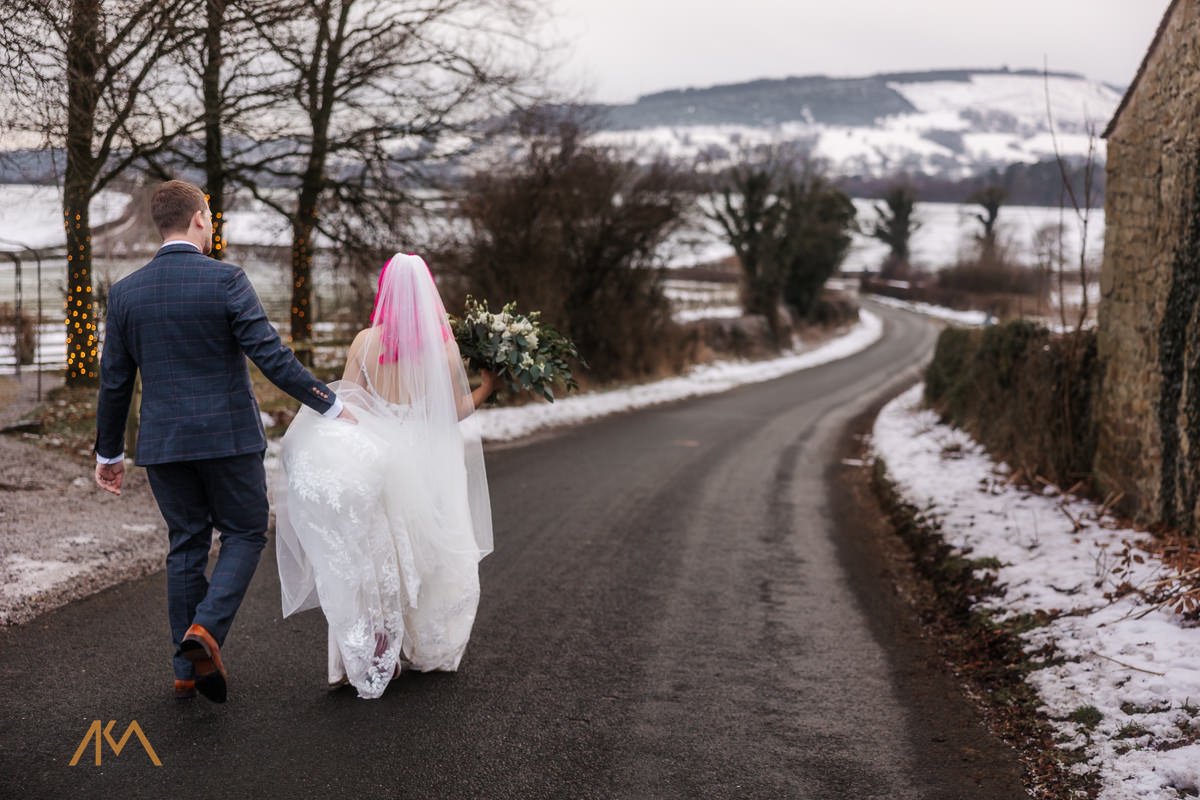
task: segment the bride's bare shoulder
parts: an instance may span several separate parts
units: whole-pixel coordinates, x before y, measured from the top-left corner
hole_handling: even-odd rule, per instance
[[[352,344],[352,348],[360,347],[368,344],[376,338],[376,331],[374,327],[361,329],[356,335]]]
[[[368,352],[372,347],[374,340],[372,333],[372,329],[368,328],[358,332],[347,350],[347,363],[352,363],[360,360],[365,357]]]

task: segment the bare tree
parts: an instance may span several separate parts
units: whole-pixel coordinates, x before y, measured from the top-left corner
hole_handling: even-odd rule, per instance
[[[1044,67],[1044,82],[1047,118],[1056,160],[1060,173],[1062,188],[1060,204],[1060,230],[1061,226],[1061,213],[1065,204],[1063,200],[1068,201],[1079,225],[1078,271],[1082,295],[1080,312],[1076,329],[1082,329],[1089,313],[1088,283],[1089,273],[1087,264],[1089,227],[1094,199],[1096,160],[1096,127],[1089,121],[1086,126],[1088,149],[1085,159],[1081,192],[1077,192],[1070,174],[1070,168],[1059,147],[1050,96],[1048,67]],[[1063,291],[1063,271],[1060,267],[1058,280],[1060,311],[1064,329],[1066,325]],[[1065,259],[1060,259],[1060,264],[1065,264]]]
[[[849,198],[828,180],[817,163],[787,147],[744,153],[734,167],[718,178],[717,199],[707,214],[720,226],[743,268],[743,306],[748,313],[764,315],[777,344],[785,344],[779,310],[782,301],[804,316],[811,312],[827,279],[837,270],[851,242],[849,232],[855,228],[855,209]]]
[[[593,379],[640,377],[659,372],[666,361],[677,370],[681,344],[662,285],[661,246],[683,224],[692,199],[684,172],[664,159],[642,165],[612,150],[585,142],[586,132],[577,116],[544,110],[521,117],[519,146],[484,165],[468,180],[460,197],[459,213],[464,224],[446,250],[440,278],[458,277],[458,290],[497,302],[516,301],[522,309],[542,311],[542,319],[567,333],[587,359]]]
[[[721,229],[737,257],[742,269],[742,304],[746,313],[764,315],[774,340],[781,341],[779,307],[786,278],[784,254],[780,252],[781,232],[789,212],[783,187],[793,166],[789,155],[771,149],[761,156],[746,151],[728,172],[719,177],[715,202],[707,214]]]
[[[303,0],[291,3],[289,22],[255,26],[280,70],[278,105],[271,109],[278,144],[246,168],[260,179],[247,184],[261,202],[292,219],[292,270],[291,337],[302,353],[313,332],[312,274],[315,240],[319,235],[348,248],[370,245],[372,230],[392,225],[400,199],[411,192],[414,177],[433,160],[463,150],[479,118],[506,110],[521,100],[534,61],[531,28],[536,6],[528,0],[427,0],[419,5],[390,0]],[[271,183],[291,188],[291,199],[263,187]]]
[[[1039,287],[1037,312],[1040,317],[1043,312],[1042,300],[1047,287],[1051,286],[1051,279],[1056,275],[1061,274],[1062,245],[1064,234],[1061,221],[1044,225],[1035,232],[1033,240],[1033,248]],[[1060,302],[1060,314],[1064,313]],[[1062,322],[1065,329],[1065,317]],[[1062,288],[1060,283],[1059,290],[1061,294]]]
[[[148,158],[153,171],[165,179],[173,176],[180,167],[200,173],[213,215],[213,258],[222,258],[228,244],[224,231],[230,194],[240,186],[252,185],[261,177],[255,167],[279,148],[277,126],[288,87],[283,85],[290,76],[258,31],[283,25],[294,16],[290,3],[280,0],[192,0],[193,5],[204,7],[199,24],[191,27],[185,45],[176,51],[175,65],[185,86],[181,114],[200,139],[178,137],[161,157]]]
[[[15,130],[39,136],[47,148],[64,148],[63,208],[67,255],[65,321],[67,333],[67,382],[72,385],[95,381],[98,371],[98,334],[92,282],[92,250],[89,202],[100,191],[147,156],[160,151],[180,132],[171,109],[171,92],[163,91],[172,74],[159,68],[181,40],[183,29],[176,23],[187,7],[185,0],[72,0],[63,3],[40,0],[6,0],[4,13],[0,18],[0,79],[6,92],[22,99],[9,105],[13,115],[8,122]]]

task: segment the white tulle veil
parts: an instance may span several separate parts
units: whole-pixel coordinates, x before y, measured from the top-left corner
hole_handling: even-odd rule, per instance
[[[421,532],[422,546],[439,551],[424,558],[475,562],[492,551],[492,520],[479,426],[476,421],[467,374],[435,283],[425,261],[416,255],[395,254],[381,272],[371,327],[361,332],[351,346],[343,379],[330,385],[360,424],[349,429],[344,421],[326,419],[303,407],[284,438],[284,466],[286,471],[289,441],[319,454],[322,462],[338,465],[328,482],[341,486],[368,487],[364,491],[389,492],[389,482],[404,474],[403,496],[414,490],[431,499],[428,523]],[[284,616],[319,605],[312,561],[319,548],[305,547],[293,516],[303,504],[297,501],[294,475],[289,504],[286,475],[274,484],[277,546]],[[338,449],[322,451],[315,431],[326,431],[324,441],[339,441]]]

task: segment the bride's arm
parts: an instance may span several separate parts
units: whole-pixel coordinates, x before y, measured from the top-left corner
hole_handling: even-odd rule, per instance
[[[461,395],[457,401],[458,406],[457,411],[459,421],[464,419],[485,402],[492,393],[495,385],[495,376],[489,370],[481,370],[482,384],[469,393]],[[456,374],[458,369],[462,368],[463,361],[455,339],[451,338],[445,343],[452,380]]]
[[[480,386],[472,391],[470,397],[472,405],[472,411],[482,405],[490,396],[494,390],[495,380],[493,373],[485,369],[480,371],[482,381]],[[460,420],[465,416],[466,415],[460,415]]]

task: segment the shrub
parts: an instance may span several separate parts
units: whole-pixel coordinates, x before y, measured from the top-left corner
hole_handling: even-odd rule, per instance
[[[1058,335],[1027,321],[1016,321],[979,330],[948,329],[941,334],[927,374],[926,401],[947,421],[968,431],[994,455],[1031,478],[1040,475],[1065,487],[1090,478],[1097,437],[1091,404],[1099,388],[1100,372],[1094,330]]]
[[[963,395],[969,384],[964,379],[969,363],[978,345],[973,331],[959,328],[946,328],[940,335],[936,344],[934,356],[926,372],[925,396],[928,403],[939,406],[947,416],[953,416],[956,409],[960,414],[965,400]]]
[[[521,308],[542,311],[542,319],[571,338],[589,364],[592,379],[601,381],[679,372],[690,358],[689,336],[672,321],[670,304],[663,292],[657,252],[664,239],[680,225],[690,202],[681,173],[665,162],[640,165],[604,148],[584,144],[582,125],[571,119],[546,115],[522,119],[522,154],[478,171],[465,186],[459,209],[468,233],[448,246],[442,261],[459,276],[458,297],[448,291],[447,307],[454,312],[457,300],[468,293],[500,305],[514,300]]]
[[[999,255],[995,257],[982,257],[953,265],[937,273],[936,283],[939,288],[967,292],[993,294],[1016,294],[1036,296],[1046,293],[1046,274],[1009,261]]]

